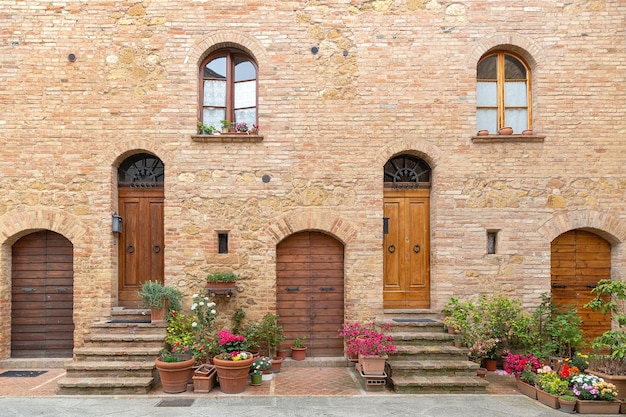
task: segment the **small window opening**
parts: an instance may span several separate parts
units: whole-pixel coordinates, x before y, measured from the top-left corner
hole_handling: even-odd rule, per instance
[[[228,233],[218,233],[218,253],[221,254],[227,254],[228,252]]]
[[[490,254],[495,254],[496,252],[497,238],[498,231],[492,231],[494,230],[490,231],[487,231],[487,253]]]

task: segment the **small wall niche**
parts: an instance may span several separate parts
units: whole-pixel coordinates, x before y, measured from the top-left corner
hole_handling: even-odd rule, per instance
[[[496,254],[497,248],[497,237],[499,230],[487,230],[487,254]]]

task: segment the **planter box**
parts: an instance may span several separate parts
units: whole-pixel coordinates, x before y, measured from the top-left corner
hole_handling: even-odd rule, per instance
[[[527,396],[532,399],[536,400],[537,398],[537,391],[536,387],[528,384],[522,381],[521,379],[517,378],[516,381],[517,389],[523,394]]]
[[[620,410],[621,403],[618,401],[597,401],[577,400],[577,404],[576,406],[578,413],[583,414],[619,414]]]
[[[202,365],[195,371],[192,378],[194,387],[194,392],[199,393],[206,393],[210,392],[215,385],[216,377],[216,369],[211,365]]]
[[[537,400],[543,404],[548,406],[554,409],[559,409],[560,407],[559,401],[559,397],[548,393],[542,390],[538,389],[536,390]]]
[[[225,282],[211,281],[212,282],[207,282],[207,286],[208,290],[210,296],[220,295],[221,296],[231,297],[234,293],[234,290],[236,286],[236,282],[234,281]]]
[[[626,399],[626,376],[622,375],[610,375],[589,369],[585,372],[597,376],[603,379],[607,382],[615,385],[618,392],[617,398],[622,399]]]

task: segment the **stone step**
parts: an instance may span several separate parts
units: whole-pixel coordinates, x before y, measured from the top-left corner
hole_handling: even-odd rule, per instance
[[[95,377],[67,377],[58,381],[59,389],[57,393],[61,395],[88,395],[92,394],[107,395],[123,395],[146,394],[150,391],[154,383],[154,378],[150,377],[136,377],[114,378],[105,377],[101,378]]]
[[[448,346],[453,345],[455,337],[451,334],[440,332],[396,332],[388,334],[393,337],[396,346],[403,345],[423,346],[428,345]]]
[[[155,347],[148,346],[144,347],[122,347],[124,346],[116,348],[108,347],[86,347],[74,349],[74,354],[77,361],[82,361],[86,360],[91,361],[148,361],[156,359],[161,349],[161,346]]]
[[[90,378],[97,377],[101,378],[108,377],[108,378],[121,377],[125,378],[130,377],[154,377],[156,372],[155,361],[89,361],[85,360],[83,361],[73,361],[66,364],[65,368],[67,373],[67,377],[76,378]]]
[[[118,323],[150,323],[151,319],[151,313],[150,309],[135,309],[119,307],[114,307],[111,312],[111,321]]]
[[[390,377],[389,382],[394,391],[398,393],[412,394],[428,394],[451,393],[485,393],[488,385],[487,381],[474,375],[473,377],[463,376],[406,376]]]
[[[424,318],[420,319],[406,319],[411,321],[398,321],[403,319],[399,319],[379,318],[375,320],[375,324],[387,327],[384,333],[389,334],[393,336],[396,333],[401,333],[412,332],[416,333],[420,332],[433,333],[445,333],[443,322],[435,319]]]
[[[400,345],[396,347],[396,352],[392,355],[390,355],[390,361],[403,360],[416,360],[420,361],[429,360],[468,360],[468,349],[464,348],[458,348],[454,346],[410,346]]]
[[[84,338],[88,346],[110,347],[133,346],[131,345],[146,346],[158,346],[162,347],[164,342],[165,334],[155,333],[124,333],[120,334],[108,333],[91,333]]]
[[[403,361],[393,361],[389,371],[390,376],[469,376],[476,376],[476,371],[479,366],[476,363],[465,360],[439,360],[435,361],[429,360],[425,361],[411,360],[405,360]]]
[[[121,334],[162,334],[164,339],[166,334],[166,324],[161,323],[157,324],[147,323],[113,323],[110,321],[104,321],[100,322],[97,322],[90,325],[92,332],[102,334],[106,333]]]

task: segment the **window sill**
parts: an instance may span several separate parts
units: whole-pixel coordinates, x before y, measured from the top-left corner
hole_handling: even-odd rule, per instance
[[[195,142],[204,143],[229,143],[234,142],[241,143],[262,142],[264,137],[260,135],[236,134],[232,134],[209,135],[191,135],[191,139]]]
[[[501,135],[493,134],[495,135],[473,136],[472,135],[471,139],[473,143],[501,143],[508,142],[521,143],[525,143],[544,142],[545,138],[545,135],[524,135],[520,134],[506,135]]]

